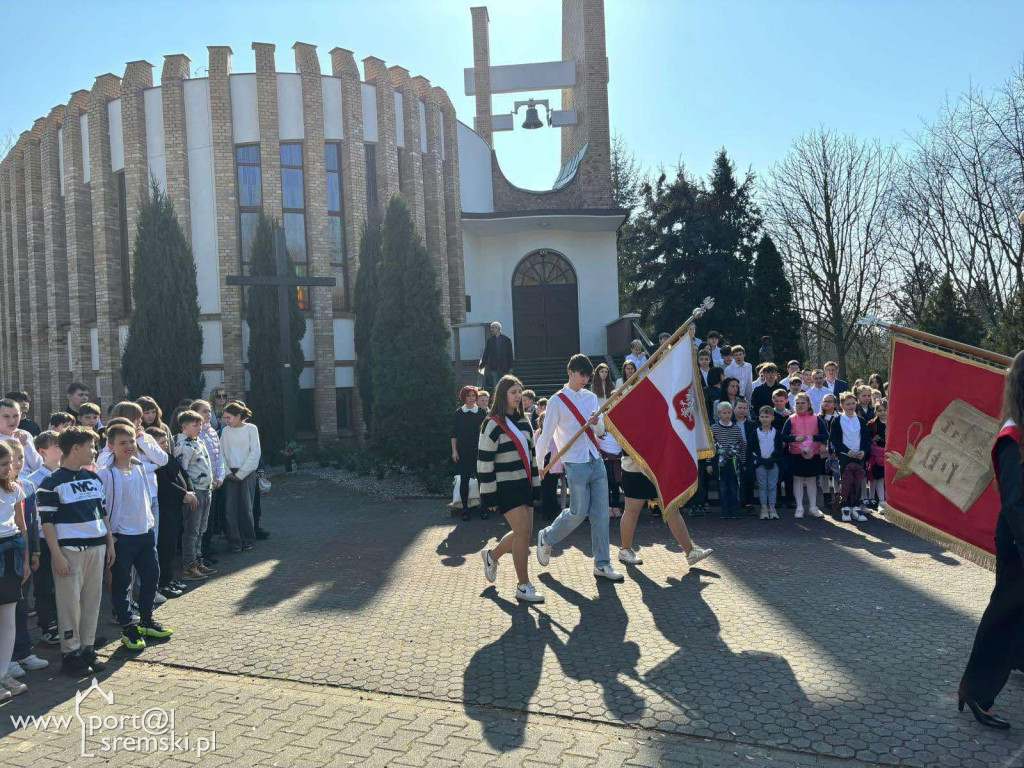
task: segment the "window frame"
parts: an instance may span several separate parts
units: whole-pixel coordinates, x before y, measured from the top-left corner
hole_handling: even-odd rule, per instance
[[[127,185],[124,169],[114,174],[117,180],[118,218],[120,276],[122,291],[122,317],[126,318],[132,316],[130,252],[127,213]]]
[[[263,204],[264,195],[263,191],[262,160],[259,143],[253,142],[234,144],[234,179],[236,190],[237,224],[239,270],[242,275],[248,274],[248,266],[244,256],[245,247],[244,240],[244,229],[242,224],[243,214],[255,214],[259,215],[263,213]],[[243,205],[238,176],[238,170],[239,166],[259,168],[260,190],[260,206]],[[239,163],[238,149],[256,147],[256,163]]]
[[[332,291],[332,307],[335,314],[351,311],[348,269],[348,240],[345,227],[345,215],[346,211],[343,176],[343,166],[342,143],[338,141],[325,141],[325,181],[329,183],[330,173],[335,173],[337,177],[338,193],[338,211],[332,211],[328,205],[327,214],[329,219],[336,218],[340,224],[341,238],[341,262],[335,262],[332,257],[332,244],[328,243],[329,267],[332,272],[335,267],[340,267],[342,275],[342,301],[340,306],[334,306]],[[336,152],[337,162],[337,169],[333,171],[328,168],[327,157],[328,147],[333,147]]]
[[[301,215],[303,224],[303,233],[305,260],[301,263],[292,258],[298,276],[304,277],[309,275],[309,258],[310,250],[308,224],[306,211],[307,193],[305,186],[305,163],[306,153],[304,141],[281,141],[278,145],[278,153],[281,182],[282,209],[282,227],[286,215]],[[284,169],[301,171],[302,200],[303,208],[284,207]],[[297,165],[284,163],[282,156],[282,147],[298,146],[302,156],[301,164]],[[308,286],[298,286],[296,290],[300,312],[311,312],[311,304]]]

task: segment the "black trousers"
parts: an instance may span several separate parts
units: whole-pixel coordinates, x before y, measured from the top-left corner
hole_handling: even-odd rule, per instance
[[[961,694],[975,701],[984,709],[989,709],[1004,686],[1019,652],[1019,644],[1024,635],[1024,562],[1004,517],[1000,513],[996,531],[996,584],[979,625],[970,657],[960,684]]]
[[[158,588],[165,588],[174,577],[173,570],[173,563],[182,534],[182,511],[180,506],[169,502],[165,505],[161,502],[160,509],[159,532],[157,544],[157,550],[159,566],[159,575]]]
[[[32,581],[34,592],[38,626],[42,631],[57,626],[57,614],[51,555],[48,547],[44,541],[40,549],[39,567],[33,575]]]
[[[255,486],[253,505],[253,515],[254,527],[256,530],[260,530],[261,513],[262,515],[261,504],[261,496],[258,481]]]
[[[204,557],[209,556],[214,550],[212,543],[213,536],[226,530],[225,519],[225,489],[223,485],[212,492],[211,505],[208,521],[207,531],[203,534],[201,550]]]
[[[558,505],[558,488],[561,475],[549,471],[541,481],[542,513],[545,520],[553,520],[560,512]]]

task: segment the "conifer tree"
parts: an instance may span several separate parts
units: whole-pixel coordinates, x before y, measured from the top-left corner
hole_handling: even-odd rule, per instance
[[[199,309],[195,259],[175,214],[172,201],[153,183],[150,197],[140,208],[133,252],[132,296],[134,309],[121,359],[122,378],[132,400],[144,394],[153,397],[169,414],[182,398],[202,396],[205,384],[201,360],[203,341],[199,318]]]
[[[449,433],[454,384],[449,351],[449,335],[442,318],[436,274],[421,238],[414,231],[411,216],[401,196],[391,199],[384,218],[381,259],[378,269],[378,298],[371,338],[374,349],[372,378],[374,391],[373,406],[374,443],[389,459],[408,467],[425,467],[444,459]]]
[[[282,391],[279,300],[277,286],[247,286],[246,291],[246,318],[249,328],[248,356],[250,381],[247,404],[254,413],[254,422],[258,423],[263,450],[271,457],[284,448],[284,409],[287,403],[295,404],[298,392],[298,379],[304,365],[304,357],[300,344],[305,331],[305,321],[298,304],[298,289],[289,291],[289,301],[286,310],[290,313],[291,349],[291,377],[286,391]],[[277,274],[275,248],[275,222],[266,215],[261,215],[255,227],[249,273],[254,276],[273,276]],[[295,268],[289,255],[287,262],[289,275],[295,275]]]
[[[373,430],[372,414],[373,396],[373,365],[374,349],[371,338],[376,306],[378,302],[378,282],[377,277],[380,260],[383,235],[379,215],[374,211],[362,227],[359,251],[359,265],[353,307],[355,316],[354,327],[354,341],[356,357],[355,371],[367,434],[372,436]]]
[[[785,273],[781,257],[771,237],[765,233],[758,242],[751,280],[753,299],[748,306],[748,329],[749,343],[759,342],[762,335],[772,336],[775,362],[781,364],[790,359],[800,359],[799,346],[802,318],[797,309],[791,285]],[[756,367],[758,361],[750,354],[751,359]]]
[[[982,335],[982,322],[973,309],[961,299],[954,287],[950,276],[947,272],[926,300],[920,326],[923,331],[966,344],[977,345]]]

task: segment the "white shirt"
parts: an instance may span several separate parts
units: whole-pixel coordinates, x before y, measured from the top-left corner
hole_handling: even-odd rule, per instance
[[[253,424],[245,422],[242,426],[236,427],[225,426],[221,434],[221,441],[225,465],[229,470],[233,469],[238,470],[234,474],[240,480],[244,479],[258,468],[261,455],[258,428]]]
[[[158,483],[155,473],[158,468],[166,465],[168,461],[168,455],[159,446],[154,438],[144,432],[142,435],[137,437],[138,452],[136,458],[141,462],[149,491],[151,499],[156,499],[158,494]],[[99,454],[96,463],[97,469],[113,465],[113,457],[109,442]]]
[[[855,414],[849,418],[845,413],[839,416],[842,432],[844,445],[848,450],[859,451],[860,449],[861,437],[860,433],[861,429],[859,417]]]
[[[829,394],[828,390],[823,387],[813,386],[805,390],[810,398],[813,412],[816,413],[820,412],[822,400],[826,394]]]
[[[10,442],[20,443],[19,434],[23,434],[29,438],[23,446],[24,460],[24,464],[23,471],[34,472],[42,466],[42,459],[35,448],[32,436],[26,431],[20,429],[16,429],[12,435],[0,434],[0,439]]]
[[[626,356],[625,362],[633,362],[637,370],[639,370],[647,360],[647,355],[644,353],[642,351],[640,357],[632,353]]]
[[[721,352],[719,347],[715,346],[716,347],[709,347],[711,355],[712,360],[712,364],[715,366],[721,367],[723,362]]]
[[[775,448],[775,437],[776,431],[773,426],[766,432],[759,426],[757,430],[757,435],[759,447],[762,458],[770,458],[774,452]]]
[[[538,464],[542,464],[552,440],[560,446],[565,446],[582,426],[562,400],[563,393],[573,404],[585,420],[599,408],[596,394],[584,388],[575,393],[566,384],[559,393],[549,399],[543,431],[536,440],[536,454],[538,458]],[[592,458],[600,458],[600,453],[594,444],[585,434],[578,438],[561,457],[562,463],[586,463]],[[605,432],[603,422],[599,419],[597,424],[591,427],[595,437],[601,437]]]
[[[25,492],[20,485],[16,485],[15,490],[11,492],[4,491],[0,491],[0,537],[7,537],[19,533],[15,518],[15,509],[18,503],[26,498]]]
[[[112,464],[99,470],[98,474],[103,483],[105,505],[108,511],[108,527],[113,534],[134,535],[144,534],[155,526],[146,474],[141,462],[133,458],[129,470],[122,470]]]
[[[789,383],[792,377],[788,376],[779,382],[781,386],[785,387],[789,392]],[[806,391],[809,389],[806,384],[801,383],[802,391]]]
[[[698,370],[702,378],[703,386],[707,387],[707,379],[710,372],[710,368],[706,371],[702,369],[701,370],[698,365]]]
[[[753,369],[750,363],[745,362],[741,365],[734,361],[725,368],[724,372],[727,377],[733,377],[738,379],[740,385],[739,394],[749,400],[753,390]]]

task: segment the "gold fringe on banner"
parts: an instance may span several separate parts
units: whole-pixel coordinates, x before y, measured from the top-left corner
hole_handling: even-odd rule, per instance
[[[995,556],[986,551],[953,536],[907,514],[899,511],[886,504],[884,513],[885,519],[908,532],[942,547],[956,555],[994,572],[995,568]]]

